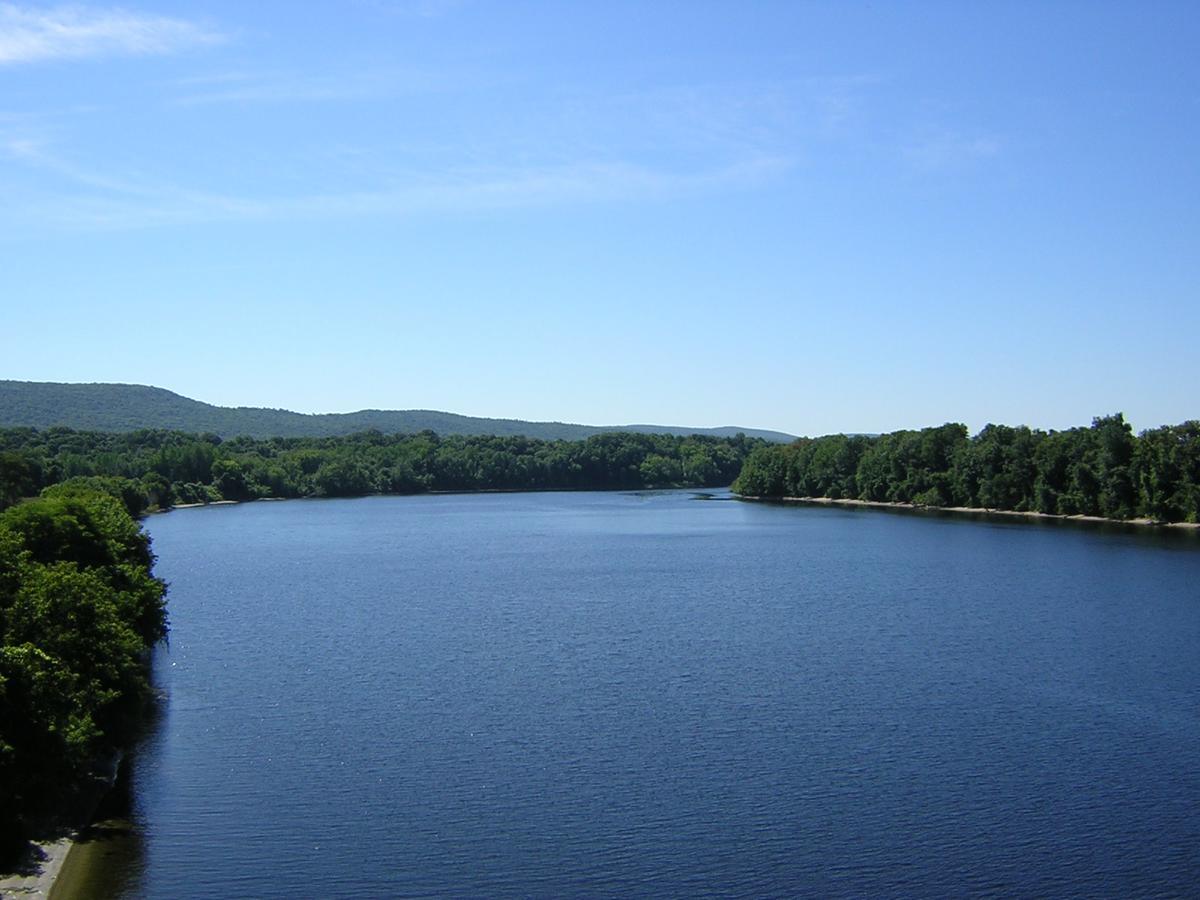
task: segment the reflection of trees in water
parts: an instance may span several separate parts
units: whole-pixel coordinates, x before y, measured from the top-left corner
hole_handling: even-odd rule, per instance
[[[84,898],[99,900],[139,897],[147,863],[146,840],[142,825],[137,819],[137,790],[139,782],[139,764],[160,738],[166,710],[167,697],[156,692],[146,709],[136,738],[120,764],[115,783],[99,805],[92,825],[83,831],[56,886],[55,897],[61,900]],[[156,681],[152,670],[151,683]]]

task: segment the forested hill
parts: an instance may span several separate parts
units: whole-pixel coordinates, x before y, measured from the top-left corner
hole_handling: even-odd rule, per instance
[[[791,441],[793,436],[777,432],[738,427],[698,428],[651,425],[592,426],[577,424],[473,417],[432,410],[365,410],[341,414],[303,414],[281,409],[217,406],[194,400],[161,388],[140,385],[44,383],[0,380],[0,427],[69,427],[73,429],[118,432],[158,429],[214,434],[223,437],[331,437],[373,430],[388,434],[414,434],[428,429],[442,435],[477,435],[522,436],[546,440],[581,440],[595,434],[620,431],[651,434],[733,436],[739,433],[776,442]]]

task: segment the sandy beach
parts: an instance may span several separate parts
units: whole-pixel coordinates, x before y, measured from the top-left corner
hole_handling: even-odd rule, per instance
[[[1029,511],[998,510],[985,508],[963,507],[922,506],[910,503],[897,502],[869,501],[857,499],[836,499],[824,497],[773,497],[743,496],[738,499],[755,501],[876,508],[900,510],[946,512],[968,515],[982,515],[1011,517],[1034,520],[1097,523],[1191,530],[1200,529],[1200,523],[1186,523],[1182,522],[1166,523],[1146,518],[1120,519],[1082,515],[1060,515]]]

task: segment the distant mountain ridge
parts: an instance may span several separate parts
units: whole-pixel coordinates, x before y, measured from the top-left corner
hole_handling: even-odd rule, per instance
[[[244,435],[257,438],[336,436],[373,429],[386,433],[414,433],[428,429],[443,435],[517,435],[550,440],[580,440],[595,434],[617,431],[681,435],[698,434],[725,437],[740,433],[779,442],[790,442],[794,436],[774,431],[729,426],[713,428],[648,425],[593,426],[569,423],[480,418],[433,410],[364,410],[348,413],[304,414],[281,409],[214,406],[158,387],[124,384],[29,382],[0,379],[0,427],[47,427],[64,426],[79,430],[123,432],[145,429],[165,429],[216,434],[224,438]]]

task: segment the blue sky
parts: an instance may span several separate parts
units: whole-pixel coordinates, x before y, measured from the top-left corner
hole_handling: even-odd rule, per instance
[[[314,412],[370,408],[435,408],[476,415],[605,423],[741,424],[807,434],[996,422],[1062,429],[1120,409],[1138,429],[1200,417],[1195,363],[1200,307],[1200,8],[1195,3],[541,3],[434,0],[148,4],[0,5],[0,378],[148,383],[221,405],[260,405]]]

